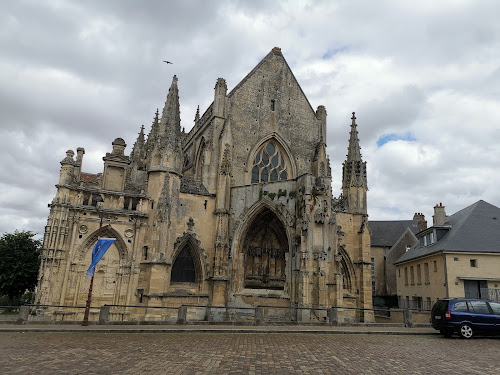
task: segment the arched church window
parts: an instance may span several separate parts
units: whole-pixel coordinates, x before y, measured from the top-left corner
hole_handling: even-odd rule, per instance
[[[286,167],[285,158],[281,150],[277,147],[273,141],[268,141],[258,149],[254,160],[254,164],[252,170],[252,174],[251,183],[253,184],[263,182],[272,182],[282,180],[286,180],[288,177],[288,173]]]
[[[196,278],[194,261],[188,246],[185,246],[181,251],[176,258],[172,267],[171,276],[171,283],[196,283]]]

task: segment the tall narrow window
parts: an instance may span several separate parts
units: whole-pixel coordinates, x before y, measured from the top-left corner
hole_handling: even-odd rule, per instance
[[[421,265],[419,264],[415,267],[417,267],[417,284],[420,285],[422,284],[421,271]]]
[[[430,283],[429,274],[429,263],[425,262],[427,263],[424,263],[424,279],[426,284],[428,284]]]
[[[271,100],[271,111],[274,111],[275,109],[275,100]]]
[[[253,184],[263,182],[272,182],[282,180],[286,180],[288,177],[287,167],[284,156],[278,147],[271,141],[267,141],[257,152],[254,161],[251,177],[251,183]]]
[[[408,267],[405,267],[404,271],[405,281],[405,285],[408,285]]]
[[[196,281],[195,274],[195,269],[194,262],[188,247],[184,247],[184,248],[178,255],[172,267],[171,278],[171,283],[193,283]]]
[[[414,267],[415,266],[410,266],[410,281],[411,285],[414,285],[415,284]]]

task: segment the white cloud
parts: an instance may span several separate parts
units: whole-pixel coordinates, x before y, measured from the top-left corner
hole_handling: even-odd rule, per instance
[[[341,165],[346,154],[351,112],[356,111],[362,154],[368,165],[370,219],[410,219],[414,212],[424,212],[430,220],[433,205],[442,201],[450,214],[481,198],[500,206],[498,162],[500,158],[500,113],[498,109],[500,93],[500,24],[497,20],[500,4],[496,1],[348,1],[199,1],[165,2],[98,1],[74,2],[53,0],[49,2],[15,1],[4,4],[0,18],[0,139],[1,165],[0,232],[27,229],[42,233],[58,178],[59,164],[67,149],[86,148],[83,170],[93,173],[102,172],[102,156],[111,150],[111,142],[117,137],[124,137],[130,151],[141,125],[149,129],[156,108],[162,108],[173,74],[179,77],[182,126],[191,129],[197,105],[203,112],[213,99],[213,88],[218,77],[226,78],[230,90],[275,46],[279,46],[314,108],[323,103],[328,111],[328,150],[332,162],[334,195],[340,193]],[[412,141],[394,140],[378,148],[377,139],[388,134],[411,135]],[[171,66],[161,62],[165,59],[173,61]]]

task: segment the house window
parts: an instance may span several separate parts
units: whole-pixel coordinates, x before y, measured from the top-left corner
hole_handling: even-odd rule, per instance
[[[421,285],[422,282],[421,277],[421,266],[419,263],[417,266],[417,281],[418,285]]]
[[[477,259],[470,259],[470,266],[473,267],[477,267]]]
[[[424,263],[424,280],[425,284],[429,284],[430,283],[429,270],[429,263]]]
[[[459,261],[459,258],[458,257],[454,257],[454,261]]]
[[[414,271],[414,266],[410,266],[410,277],[411,285],[414,285],[415,284]]]
[[[401,269],[398,269],[398,277],[401,277]]]
[[[434,272],[437,272],[437,261],[433,261],[433,267],[434,265],[433,269],[434,267]]]
[[[408,285],[408,269],[406,266],[404,270],[405,276],[405,285]]]
[[[143,259],[146,260],[148,259],[148,246],[144,246],[143,249]]]
[[[254,165],[252,169],[251,182],[253,184],[264,182],[272,182],[280,180],[285,180],[288,178],[288,174],[284,156],[277,146],[271,141],[269,141],[262,146],[257,152],[254,161]]]
[[[274,111],[275,109],[275,100],[271,100],[271,111]]]

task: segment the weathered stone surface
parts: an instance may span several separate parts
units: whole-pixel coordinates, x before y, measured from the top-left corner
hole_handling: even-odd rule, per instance
[[[246,310],[268,305],[276,316],[289,314],[289,307],[308,308],[324,308],[325,314],[301,310],[291,318],[295,320],[321,321],[327,318],[326,309],[333,306],[371,308],[370,240],[369,229],[366,225],[366,174],[351,170],[340,197],[333,199],[331,192],[331,171],[326,149],[326,109],[321,105],[314,111],[279,49],[275,48],[228,94],[226,81],[220,77],[216,82],[213,102],[201,116],[197,112],[195,127],[186,135],[180,125],[177,77],[173,79],[161,118],[157,112],[146,140],[142,127],[130,157],[125,155],[125,141],[118,137],[113,143],[113,151],[105,156],[104,175],[100,176],[81,173],[83,149],[78,149],[77,160],[70,151],[61,164],[61,179],[51,209],[45,233],[37,303],[84,306],[90,279],[84,274],[90,262],[92,248],[99,235],[117,239],[96,268],[93,307],[108,304],[145,306],[126,310],[132,318],[143,320],[177,319],[152,307],[193,305],[241,308],[242,320]],[[349,148],[349,163],[363,167],[354,119]],[[211,319],[220,319],[223,315],[210,313]],[[109,320],[115,319],[111,309]]]

